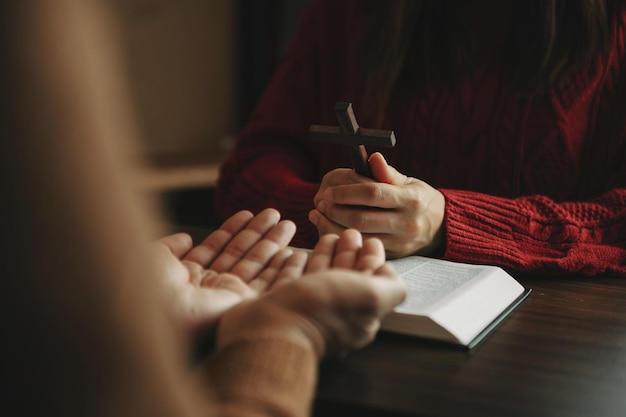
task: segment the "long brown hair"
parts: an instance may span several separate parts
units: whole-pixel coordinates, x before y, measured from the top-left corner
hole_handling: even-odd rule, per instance
[[[464,67],[471,64],[471,57],[475,45],[464,18],[458,12],[459,0],[369,0],[368,18],[364,31],[360,53],[364,68],[369,68],[363,75],[363,100],[370,108],[377,107],[380,122],[392,90],[401,76],[420,85],[454,82]],[[612,21],[610,17],[614,0],[501,0],[512,2],[512,14],[510,26],[503,45],[500,59],[510,67],[520,93],[535,94],[562,83],[574,72],[589,64],[594,57],[608,49]],[[470,2],[460,0],[467,6]]]

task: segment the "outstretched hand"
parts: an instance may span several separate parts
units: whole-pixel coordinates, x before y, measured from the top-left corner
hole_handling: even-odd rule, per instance
[[[268,209],[255,216],[247,211],[242,211],[234,215],[198,245],[194,247],[190,236],[182,233],[166,236],[153,245],[153,254],[157,269],[163,276],[168,300],[173,308],[175,317],[191,332],[213,328],[222,313],[244,300],[256,297],[273,286],[275,282],[281,278],[281,271],[290,271],[290,262],[298,261],[298,256],[289,261],[293,251],[286,248],[295,232],[295,225],[289,221],[280,221],[280,215],[276,210]]]
[[[240,304],[223,315],[217,330],[217,348],[220,349],[237,343],[258,339],[273,338],[290,341],[313,351],[320,357],[341,354],[369,343],[379,329],[382,318],[404,299],[406,292],[403,282],[398,278],[390,264],[386,263],[384,249],[379,239],[369,239],[363,242],[360,233],[354,230],[347,230],[338,235],[327,235],[322,237],[308,259],[302,257],[292,264],[293,271],[282,275],[277,286],[270,292],[257,299]],[[304,275],[298,280],[299,271],[305,271]]]
[[[369,162],[374,180],[359,175],[350,169],[336,169],[326,174],[314,199],[315,208],[309,214],[310,221],[316,225],[320,236],[329,233],[337,233],[348,228],[355,228],[368,237],[377,237],[381,239],[389,259],[415,254],[428,254],[437,250],[443,245],[444,235],[443,225],[445,202],[443,194],[423,181],[402,174],[388,164],[380,153],[374,153],[370,158]]]

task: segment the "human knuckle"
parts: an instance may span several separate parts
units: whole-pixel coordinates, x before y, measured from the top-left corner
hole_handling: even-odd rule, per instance
[[[327,186],[331,179],[334,175],[334,173],[335,172],[331,171],[323,175],[321,183],[321,187]]]
[[[412,199],[408,199],[405,203],[405,207],[410,211],[413,212],[418,211],[421,206],[420,200],[415,198],[410,198]]]
[[[369,221],[368,216],[362,213],[358,213],[354,215],[352,227],[360,231],[365,230],[368,225]]]
[[[382,198],[382,191],[378,185],[379,184],[371,183],[367,183],[369,184],[364,184],[363,191],[365,197],[374,201],[380,201]]]
[[[406,202],[406,206],[411,210],[413,211],[417,211],[421,209],[424,205],[424,195],[419,192],[415,192],[411,194],[410,198],[408,198]]]
[[[421,227],[420,224],[420,216],[410,213],[400,213],[395,219],[393,226],[394,230],[396,231],[395,236],[396,239],[402,238],[406,238],[408,236],[412,236],[418,233]]]
[[[363,340],[363,344],[366,345],[367,345],[374,341],[376,335],[376,331],[372,330],[373,329],[368,329],[368,330],[365,334]]]
[[[366,310],[373,312],[378,311],[382,303],[382,298],[380,294],[374,287],[370,286],[370,287],[366,289],[363,293],[362,298],[363,305]]]
[[[405,240],[397,240],[390,243],[386,246],[386,252],[390,258],[396,258],[407,254],[411,251],[411,246],[409,242]]]

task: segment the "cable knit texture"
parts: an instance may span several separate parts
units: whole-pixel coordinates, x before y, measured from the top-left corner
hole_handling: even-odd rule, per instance
[[[549,273],[615,274],[626,277],[626,94],[625,33],[626,12],[622,3],[617,6],[609,56],[598,57],[588,68],[574,75],[566,84],[543,95],[527,98],[514,93],[511,74],[494,59],[487,59],[458,81],[453,88],[418,94],[405,79],[398,82],[382,128],[394,130],[398,141],[394,149],[367,149],[382,152],[390,164],[407,175],[424,180],[444,193],[446,200],[445,224],[446,238],[445,258],[457,261],[496,264],[515,270]],[[290,47],[221,172],[216,198],[217,211],[224,217],[244,208],[256,211],[272,206],[297,223],[299,230],[293,245],[311,247],[317,239],[317,231],[307,218],[322,176],[331,169],[351,166],[348,154],[340,145],[312,143],[306,131],[311,124],[336,124],[332,106],[338,101],[354,101],[359,90],[355,75],[361,71],[354,56],[363,18],[362,1],[314,1],[304,13]],[[374,128],[368,107],[354,108],[360,125]]]
[[[317,374],[317,359],[312,352],[294,344],[276,339],[266,339],[234,344],[210,356],[205,365],[211,375],[220,375],[213,385],[218,397],[222,416],[250,416],[305,417],[310,415]]]

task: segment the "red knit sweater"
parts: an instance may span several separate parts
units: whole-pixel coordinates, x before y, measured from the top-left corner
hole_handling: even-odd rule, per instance
[[[392,149],[367,149],[381,151],[389,163],[403,173],[423,180],[442,191],[446,199],[445,220],[446,245],[443,257],[449,260],[495,264],[515,270],[549,273],[572,272],[590,275],[608,273],[626,276],[626,9],[616,13],[609,57],[597,59],[589,69],[574,76],[567,85],[534,98],[520,97],[511,89],[510,73],[488,58],[451,88],[435,94],[419,94],[400,79],[382,128],[395,130],[397,145]],[[222,170],[216,194],[217,213],[225,217],[243,208],[255,211],[274,206],[287,218],[295,221],[299,229],[293,245],[312,246],[317,239],[317,229],[306,219],[322,176],[333,168],[350,166],[350,159],[342,146],[313,143],[306,132],[311,124],[336,124],[332,106],[338,101],[354,101],[358,88],[355,75],[361,70],[354,58],[361,15],[359,1],[314,1],[304,14],[284,59]],[[366,109],[354,108],[361,127],[374,127]]]

